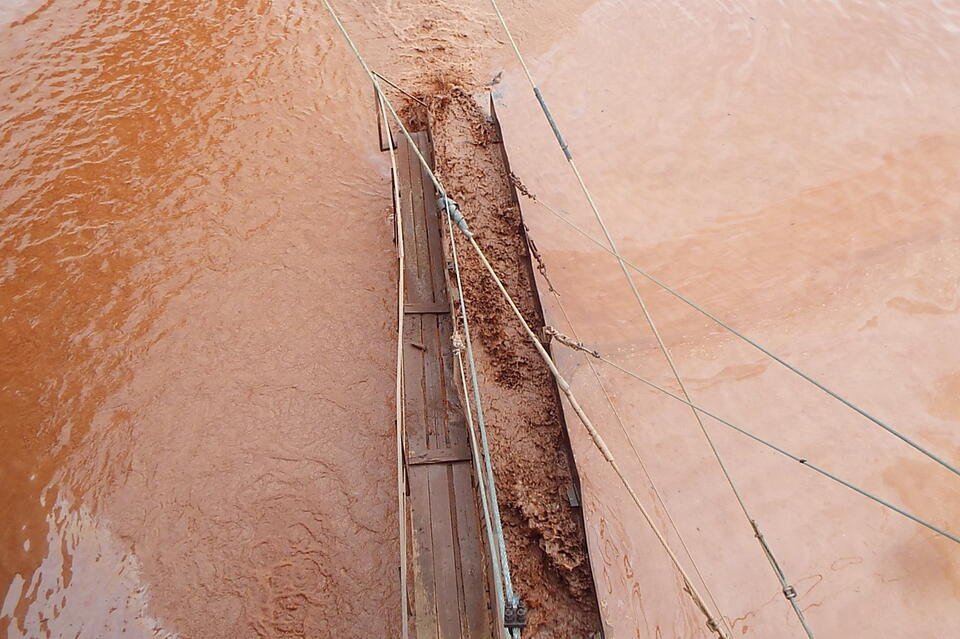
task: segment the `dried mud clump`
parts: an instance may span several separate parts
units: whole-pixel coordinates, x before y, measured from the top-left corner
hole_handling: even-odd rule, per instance
[[[580,513],[568,502],[568,490],[574,483],[554,380],[472,248],[457,234],[463,281],[477,357],[498,490],[515,587],[531,609],[527,637],[588,637],[601,628]],[[503,158],[498,129],[468,92],[453,87],[429,99],[435,166],[451,197],[459,203],[481,247],[534,331],[542,328],[530,267],[530,256],[519,208]]]

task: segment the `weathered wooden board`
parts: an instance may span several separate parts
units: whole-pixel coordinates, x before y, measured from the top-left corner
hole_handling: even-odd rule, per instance
[[[442,239],[432,183],[404,139],[399,141],[397,150],[406,265],[404,274],[406,287],[404,340],[405,438],[412,540],[413,607],[416,639],[488,639],[493,637],[484,548],[474,489],[470,449],[465,416],[456,388],[459,372],[455,370],[451,339],[453,327],[446,285]],[[430,151],[426,133],[413,134],[422,153],[429,159]]]

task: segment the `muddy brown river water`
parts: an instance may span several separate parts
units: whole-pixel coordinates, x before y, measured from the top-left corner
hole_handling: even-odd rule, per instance
[[[14,637],[393,637],[399,622],[393,456],[394,259],[387,160],[377,150],[372,91],[318,2],[114,2],[17,0],[0,9],[0,635]],[[625,254],[753,336],[956,463],[960,456],[960,170],[960,2],[890,3],[651,2],[564,0],[547,5],[515,0],[501,3]],[[742,490],[790,575],[818,637],[960,637],[960,552],[955,545],[708,422]],[[952,531],[960,530],[960,483],[950,474],[645,284],[643,290],[696,400]],[[412,91],[432,93],[456,84],[475,92],[492,85],[512,166],[533,192],[599,234],[485,1],[341,2],[336,5],[374,67]],[[625,423],[735,636],[800,637],[800,631],[685,408],[600,369]],[[629,500],[573,418],[568,418],[581,477],[594,575],[608,637],[704,637],[708,634]],[[614,261],[525,201],[526,222],[580,337],[618,361],[669,385],[670,377]],[[584,361],[564,353],[563,368],[637,485],[647,481]],[[548,320],[567,328],[547,295]]]

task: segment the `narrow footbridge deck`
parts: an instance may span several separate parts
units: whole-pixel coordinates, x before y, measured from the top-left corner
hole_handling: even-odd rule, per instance
[[[492,617],[489,604],[485,548],[482,541],[465,413],[455,385],[455,367],[451,340],[453,329],[439,219],[433,185],[403,137],[397,141],[397,166],[405,252],[404,383],[405,447],[412,553],[411,628],[416,639],[455,638],[492,638]],[[432,163],[429,140],[425,132],[412,135],[423,155]]]

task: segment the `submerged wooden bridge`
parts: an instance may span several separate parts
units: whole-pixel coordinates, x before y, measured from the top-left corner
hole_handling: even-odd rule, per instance
[[[404,628],[402,636],[420,639],[519,639],[528,619],[523,594],[515,590],[503,527],[480,395],[481,384],[474,361],[457,249],[462,231],[469,247],[481,252],[458,208],[432,173],[434,163],[431,133],[426,132],[398,135],[386,127],[386,114],[381,111],[380,148],[391,155],[398,250],[401,264],[398,311],[398,476]],[[569,477],[541,497],[546,500],[558,499],[563,510],[583,532],[579,482],[561,409],[559,391],[550,376],[534,383],[538,400],[556,408],[558,437],[543,444],[551,453],[544,458],[547,464],[568,464]],[[506,242],[523,257],[515,266],[524,270],[526,285],[541,327],[544,321],[515,186],[506,178],[511,174],[493,101],[488,115],[496,133],[484,143],[492,162],[502,162],[503,182],[517,217],[517,235]],[[585,600],[574,614],[541,588],[533,598],[539,604],[531,621],[540,627],[558,615],[580,619],[579,612],[593,613],[597,602]],[[522,555],[519,565],[525,566],[524,592],[530,590],[529,575],[536,581],[541,570],[555,570],[546,554]],[[530,416],[520,412],[511,418],[522,428]],[[523,401],[532,401],[529,387]],[[601,632],[589,632],[583,636],[602,636]],[[588,629],[593,621],[579,624]]]
[[[498,615],[492,610],[487,571],[488,551],[482,542],[469,437],[463,403],[455,384],[455,366],[452,348],[453,323],[440,226],[432,183],[412,151],[407,139],[397,139],[397,174],[400,190],[400,216],[406,256],[403,276],[405,285],[403,347],[405,450],[412,551],[412,610],[407,610],[416,639],[451,638],[479,639],[494,637],[493,624]],[[412,135],[421,153],[432,163],[428,134],[421,132]]]

